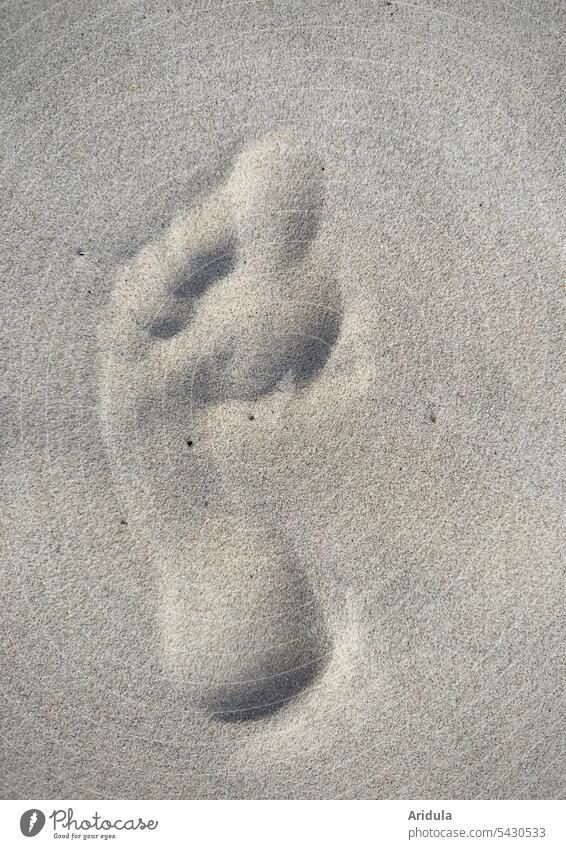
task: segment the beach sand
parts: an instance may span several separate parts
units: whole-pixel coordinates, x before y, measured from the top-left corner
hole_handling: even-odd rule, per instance
[[[564,8],[557,3],[430,2],[153,2],[16,2],[5,5],[0,26],[3,148],[0,426],[2,475],[2,607],[0,789],[3,798],[564,798],[564,327],[563,238]]]

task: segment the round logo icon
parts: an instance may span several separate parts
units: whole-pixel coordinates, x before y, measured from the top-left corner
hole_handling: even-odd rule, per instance
[[[20,828],[23,835],[31,837],[36,836],[41,831],[45,824],[46,820],[45,814],[40,809],[30,809],[23,813],[20,819]]]

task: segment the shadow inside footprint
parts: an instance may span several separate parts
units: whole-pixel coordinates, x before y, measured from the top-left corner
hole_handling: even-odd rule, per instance
[[[174,282],[171,292],[174,297],[179,299],[196,298],[203,294],[208,288],[219,280],[229,275],[235,270],[237,262],[236,244],[232,241],[215,247],[213,249],[195,254],[191,259],[188,267],[182,275]]]
[[[215,720],[225,723],[234,723],[267,718],[277,713],[282,709],[300,693],[312,686],[326,664],[326,652],[324,657],[317,657],[295,669],[289,670],[257,682],[253,687],[243,687],[239,690],[228,686],[225,691],[220,690],[216,695],[215,705],[216,709],[212,716]]]
[[[292,363],[292,369],[300,384],[306,385],[315,380],[324,367],[339,336],[341,324],[341,316],[335,312],[324,310],[320,316],[318,324],[305,332],[301,340],[300,350]]]
[[[237,264],[237,253],[235,241],[228,241],[213,248],[195,253],[187,263],[186,267],[172,280],[168,288],[169,298],[164,299],[147,330],[153,338],[162,341],[170,339],[182,331],[190,318],[195,302],[214,284],[234,272]]]
[[[259,336],[246,349],[246,357],[238,359],[234,354],[236,342],[223,339],[224,348],[200,359],[196,368],[190,377],[190,393],[194,401],[206,404],[232,400],[256,401],[276,390],[285,375],[293,374],[296,388],[306,387],[316,379],[326,364],[340,331],[341,316],[322,307],[316,321],[304,327],[301,333],[288,333],[280,331],[264,338]]]
[[[164,317],[158,317],[153,321],[148,330],[152,337],[162,340],[166,340],[171,338],[176,335],[181,331],[183,324],[179,317],[173,316],[166,316]]]

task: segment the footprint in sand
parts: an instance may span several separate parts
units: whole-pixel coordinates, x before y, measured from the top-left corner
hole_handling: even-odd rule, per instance
[[[176,217],[159,239],[146,246],[119,273],[99,332],[101,407],[113,468],[132,530],[144,536],[159,569],[161,657],[167,676],[191,693],[204,710],[224,720],[257,718],[272,713],[307,689],[323,671],[331,651],[331,640],[307,574],[276,527],[259,526],[223,486],[222,458],[209,447],[219,408],[228,404],[245,406],[279,392],[282,385],[307,391],[324,367],[340,329],[340,294],[334,281],[320,272],[312,254],[323,203],[323,167],[311,150],[291,132],[270,134],[239,154],[225,183],[197,207]]]

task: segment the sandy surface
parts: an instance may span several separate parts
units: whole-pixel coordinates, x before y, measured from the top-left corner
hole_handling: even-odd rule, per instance
[[[564,797],[564,289],[561,261],[564,9],[558,3],[376,2],[59,2],[14,0],[1,8],[2,236],[0,431],[2,448],[1,791],[4,798],[553,798]]]

